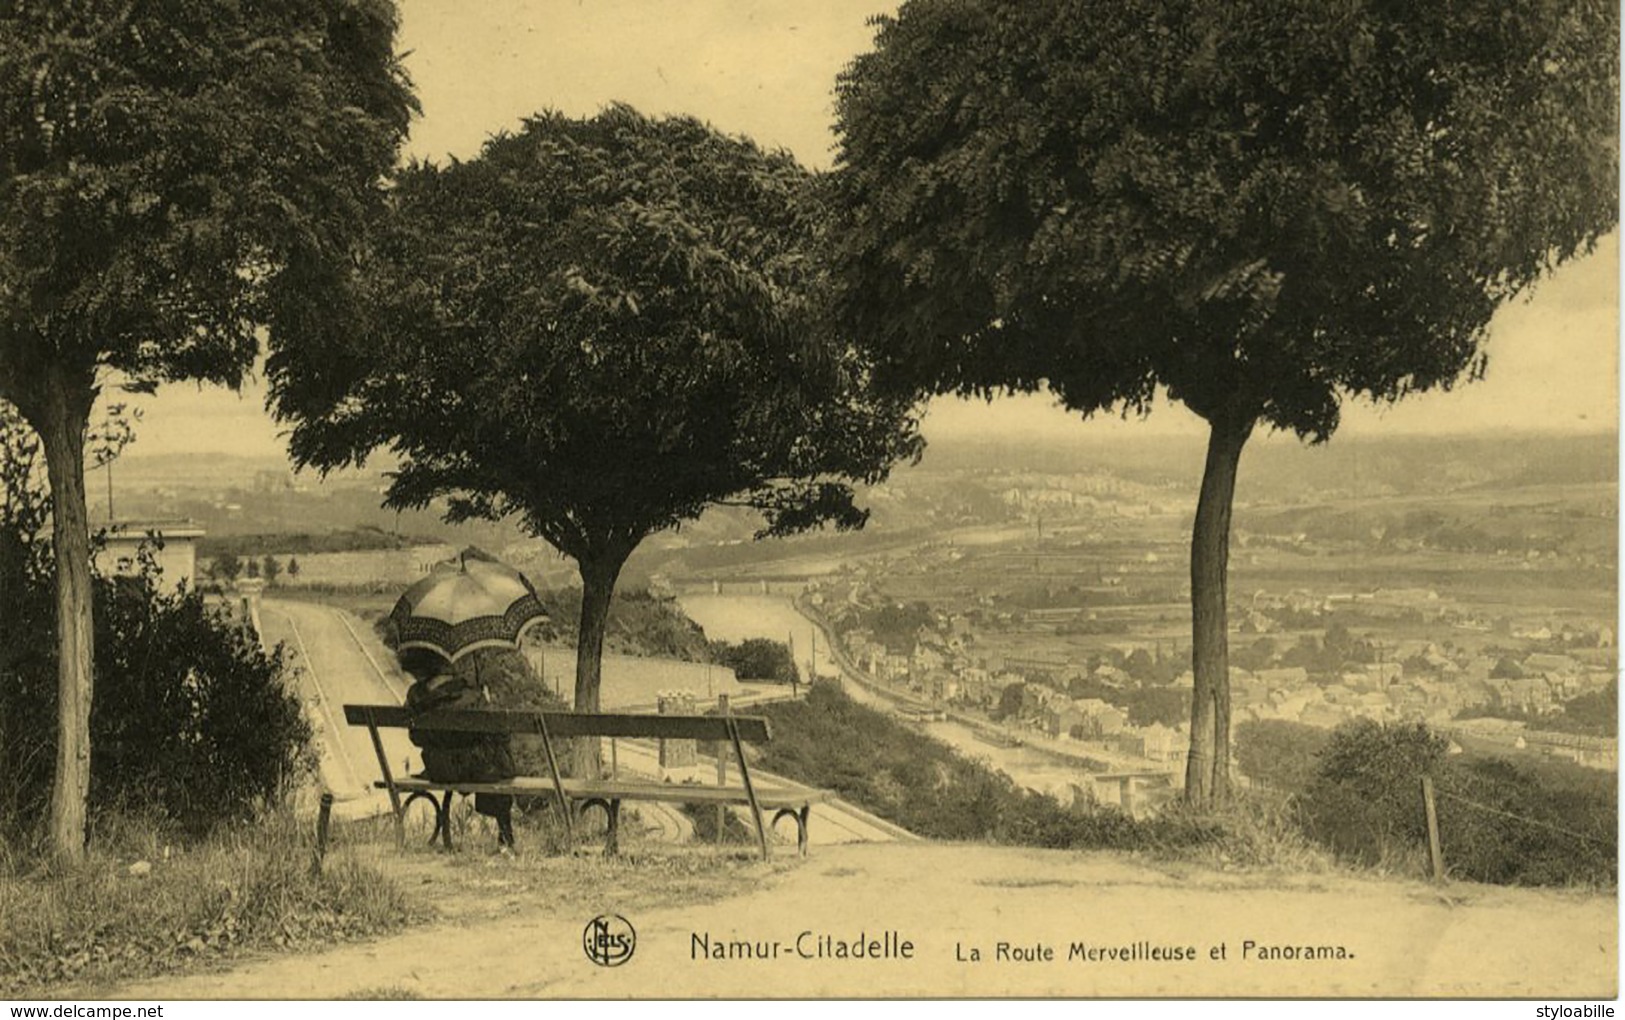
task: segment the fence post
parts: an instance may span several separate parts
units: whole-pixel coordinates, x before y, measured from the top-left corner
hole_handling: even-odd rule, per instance
[[[718,740],[715,752],[717,776],[718,787],[726,786],[727,766],[726,744]],[[715,807],[716,841],[720,845],[725,838],[727,809],[725,805],[719,802]],[[725,717],[731,714],[728,694],[719,694],[717,698],[719,714]]]
[[[1429,853],[1434,881],[1444,882],[1445,876],[1439,833],[1433,785],[1431,777],[1423,776],[1421,781],[1423,800],[1428,832]]]
[[[312,866],[313,875],[321,872],[328,840],[331,812],[334,798],[331,792],[323,792],[320,797],[319,810],[317,822],[317,830],[316,851]]]

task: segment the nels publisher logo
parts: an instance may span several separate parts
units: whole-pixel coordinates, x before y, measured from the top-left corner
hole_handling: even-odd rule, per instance
[[[583,933],[583,949],[588,959],[599,966],[612,967],[621,965],[632,957],[636,943],[636,933],[629,921],[617,914],[597,916],[587,924]]]

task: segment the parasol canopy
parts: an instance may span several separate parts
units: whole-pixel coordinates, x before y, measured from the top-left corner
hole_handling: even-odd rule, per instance
[[[531,583],[520,572],[476,549],[468,549],[456,559],[437,564],[428,576],[412,585],[401,595],[390,616],[396,628],[398,653],[415,648],[430,651],[453,663],[480,648],[517,649],[520,638],[533,626],[549,618]]]

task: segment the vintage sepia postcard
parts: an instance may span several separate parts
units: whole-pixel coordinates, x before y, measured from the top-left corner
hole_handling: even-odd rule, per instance
[[[0,2],[0,714],[0,994],[19,1005],[117,1000],[143,1010],[218,1000],[948,999],[1523,1000],[1549,1018],[1611,1016],[1618,993],[1619,8],[1602,0],[1470,0],[1436,7],[1357,0],[482,0],[279,0],[242,4]]]

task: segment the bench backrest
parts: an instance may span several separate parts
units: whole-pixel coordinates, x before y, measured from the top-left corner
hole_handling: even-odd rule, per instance
[[[759,744],[772,738],[768,719],[758,716],[657,715],[653,714],[450,710],[416,713],[403,706],[345,704],[344,711],[348,724],[387,728],[418,728],[490,733],[545,734],[557,738],[593,736],[724,741],[734,738]]]

